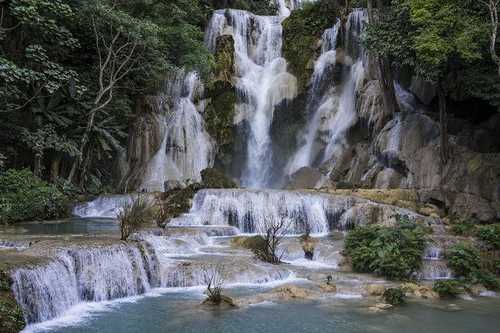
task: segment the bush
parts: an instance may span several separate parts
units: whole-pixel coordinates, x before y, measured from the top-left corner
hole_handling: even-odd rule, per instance
[[[346,253],[351,259],[354,270],[360,272],[372,272],[383,276],[390,279],[405,279],[420,268],[422,263],[422,257],[425,246],[425,235],[422,229],[414,224],[404,221],[393,227],[369,226],[357,227],[349,233],[346,239]]]
[[[399,288],[390,288],[384,291],[383,298],[385,302],[394,306],[404,304],[405,302],[405,295],[403,291]]]
[[[482,240],[485,244],[492,248],[496,250],[500,250],[500,224],[495,224],[491,225],[487,225],[478,227],[478,229],[476,233],[477,237]]]
[[[121,240],[126,240],[131,234],[135,232],[148,223],[152,223],[156,215],[156,213],[153,207],[149,201],[143,197],[138,196],[133,202],[125,206],[122,211],[118,214],[118,218],[120,225],[121,236]]]
[[[440,297],[445,298],[453,298],[460,294],[463,290],[463,284],[460,282],[456,280],[442,280],[434,283],[433,288],[434,291],[439,294]]]
[[[446,254],[446,258],[449,266],[457,276],[464,277],[468,279],[472,277],[472,275],[480,270],[480,254],[478,250],[468,243],[457,243],[449,248]]]
[[[453,234],[461,236],[469,236],[473,234],[474,233],[475,225],[474,223],[468,220],[462,219],[460,218],[456,219],[456,218],[451,221],[451,230]]]
[[[11,223],[36,219],[39,220],[52,219],[67,216],[69,212],[69,206],[67,198],[55,187],[33,175],[31,171],[27,169],[20,170],[10,169],[0,175],[0,223]]]
[[[487,271],[479,271],[474,274],[473,281],[474,283],[478,283],[482,285],[489,290],[499,290],[500,288],[500,283],[498,279],[495,274],[492,273]]]

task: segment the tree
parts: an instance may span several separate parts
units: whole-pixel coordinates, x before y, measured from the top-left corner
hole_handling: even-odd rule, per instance
[[[406,66],[411,67],[416,75],[437,85],[438,93],[441,134],[441,160],[443,165],[447,163],[449,156],[447,122],[447,113],[448,75],[457,65],[466,65],[482,58],[481,50],[484,39],[484,21],[481,16],[481,11],[477,2],[465,0],[393,0],[387,11],[384,20],[369,26],[365,40],[369,50],[380,55],[390,56],[397,67]]]
[[[202,273],[204,283],[207,287],[206,288],[207,298],[204,303],[207,303],[216,305],[220,305],[225,299],[224,295],[222,294],[224,285],[227,277],[225,266],[221,264],[214,264],[205,266]]]
[[[500,3],[500,0],[482,0],[482,3],[488,8],[490,19],[490,27],[491,31],[490,40],[490,49],[489,47],[491,58],[498,68],[498,74],[500,77],[500,58],[496,52],[496,44],[499,21],[498,12],[498,7]]]
[[[384,105],[384,109],[386,117],[390,117],[399,110],[394,85],[394,80],[389,55],[379,54],[375,55],[375,59],[377,67],[377,76],[382,88],[382,96]],[[377,7],[378,11],[375,13],[372,0],[368,0],[367,3],[369,19],[370,24],[376,24],[385,20],[386,13],[386,9],[382,0],[377,0]]]
[[[265,220],[264,227],[264,240],[263,249],[258,251],[257,255],[260,259],[273,264],[280,264],[285,251],[279,248],[290,227],[290,222],[286,219],[282,218],[280,219],[276,219],[269,217]]]

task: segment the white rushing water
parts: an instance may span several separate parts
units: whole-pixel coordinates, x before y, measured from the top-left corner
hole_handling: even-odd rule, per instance
[[[340,22],[330,29],[325,31],[322,38],[322,51],[320,57],[316,60],[309,92],[307,110],[311,116],[306,127],[299,140],[300,145],[297,151],[291,158],[286,168],[286,174],[290,175],[301,168],[324,162],[333,158],[343,149],[346,133],[355,123],[357,119],[356,102],[356,95],[361,86],[365,71],[364,64],[365,60],[364,51],[359,43],[359,39],[367,19],[366,10],[354,10],[349,16],[347,20],[345,42],[341,56],[344,65],[350,68],[343,74],[342,83],[339,87],[331,83],[331,74],[337,64],[338,59],[337,44]]]
[[[172,109],[169,113],[162,116],[164,136],[160,149],[148,164],[140,188],[149,191],[163,191],[165,182],[171,180],[186,182],[200,181],[200,173],[203,169],[213,166],[215,150],[213,140],[206,131],[202,113],[204,104],[196,105],[194,100],[202,95],[203,87],[196,72],[185,73],[180,70],[172,79],[168,80],[165,91],[165,95],[172,105]]]
[[[207,246],[210,242],[206,236],[195,237],[191,235],[157,236],[149,234],[141,234],[136,237],[137,242],[117,245],[85,247],[77,247],[58,251],[54,258],[48,263],[33,267],[17,269],[12,275],[13,284],[12,289],[28,324],[43,322],[63,315],[76,306],[86,302],[99,302],[140,295],[150,292],[155,288],[172,288],[201,287],[205,285],[204,275],[212,263],[206,259],[188,264],[184,261],[175,258],[197,253],[202,246]],[[281,281],[290,278],[291,272],[285,268],[247,260],[244,262],[240,260],[233,263],[227,270],[227,285],[238,284],[260,284]]]
[[[105,218],[116,218],[123,208],[124,207],[132,203],[135,198],[131,195],[103,195],[105,196],[100,196],[94,200],[81,204],[76,205],[73,210],[72,214],[79,217],[92,218],[90,217]]]
[[[352,200],[347,197],[337,198],[327,195],[298,192],[268,190],[264,191],[254,190],[201,190],[195,196],[192,207],[189,213],[171,221],[169,225],[190,226],[215,225],[230,225],[236,227],[243,233],[264,233],[270,226],[282,222],[285,227],[283,229],[285,234],[302,234],[307,231],[316,234],[323,234],[335,229],[344,231],[349,225],[350,220],[341,217],[353,204]]]
[[[235,51],[238,99],[236,122],[246,121],[248,123],[247,152],[246,162],[241,181],[243,187],[262,188],[268,185],[271,171],[272,153],[270,129],[273,118],[274,107],[283,101],[293,99],[297,93],[297,82],[295,77],[287,72],[287,61],[281,57],[282,37],[282,21],[289,13],[280,5],[281,16],[258,16],[248,12],[239,10],[220,10],[215,12],[206,33],[205,41],[210,50],[215,51],[217,37],[224,34],[233,35]]]

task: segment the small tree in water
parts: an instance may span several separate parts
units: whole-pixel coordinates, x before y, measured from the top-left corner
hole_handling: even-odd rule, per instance
[[[130,235],[138,230],[143,226],[153,221],[155,216],[155,212],[150,202],[143,196],[139,195],[135,200],[125,206],[122,211],[118,214],[118,218],[120,225],[121,236],[121,240],[127,240]]]
[[[256,255],[262,260],[274,264],[280,264],[285,251],[280,249],[280,246],[284,238],[288,232],[290,225],[289,220],[281,218],[277,220],[270,218],[265,221],[264,228],[265,228],[264,243],[263,249],[256,251]]]
[[[226,272],[224,265],[220,264],[215,264],[207,266],[203,269],[203,280],[208,289],[206,289],[207,299],[202,303],[207,304],[216,305],[220,305],[223,303],[231,306],[235,306],[231,298],[227,297],[222,294],[224,285],[227,277]]]

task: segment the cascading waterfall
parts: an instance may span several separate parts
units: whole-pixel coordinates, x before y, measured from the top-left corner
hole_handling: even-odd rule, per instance
[[[217,37],[224,34],[231,34],[234,40],[235,48],[237,87],[239,101],[235,122],[247,121],[249,129],[249,135],[247,139],[247,159],[241,181],[244,187],[259,188],[268,186],[271,169],[272,155],[270,129],[273,117],[274,107],[284,100],[291,100],[297,95],[297,85],[296,78],[287,72],[287,64],[285,59],[281,57],[282,37],[282,22],[285,16],[258,16],[248,12],[239,10],[219,10],[214,13],[206,33],[205,41],[210,50],[215,51]]]
[[[325,113],[331,112],[334,107],[335,101],[330,90],[324,97],[322,92],[325,81],[329,78],[329,74],[333,66],[335,66],[337,52],[336,47],[340,25],[340,20],[334,27],[325,31],[322,37],[322,54],[315,63],[314,70],[311,81],[311,86],[308,97],[307,109],[307,113],[312,115],[305,131],[302,135],[302,145],[291,159],[286,168],[286,174],[290,175],[294,173],[302,167],[308,166],[312,165],[314,157],[319,151],[314,151],[316,138],[321,125],[321,119],[325,117]]]
[[[196,72],[191,72],[186,74],[181,70],[167,83],[165,95],[171,102],[173,106],[172,111],[163,116],[164,137],[160,149],[147,166],[140,188],[150,191],[163,191],[165,182],[171,180],[187,182],[200,180],[200,172],[204,169],[213,165],[215,149],[213,140],[206,131],[204,122],[201,112],[203,112],[203,105],[196,107],[194,99],[202,95],[203,88]]]
[[[72,213],[76,216],[81,217],[85,217],[112,218],[116,218],[122,209],[127,205],[133,202],[133,196],[129,195],[110,195],[108,196],[100,196],[94,200],[75,206]]]
[[[171,221],[170,225],[186,226],[219,225],[230,225],[236,227],[243,233],[265,233],[270,224],[283,222],[286,234],[302,234],[307,231],[316,234],[323,234],[335,229],[342,230],[349,226],[349,221],[341,218],[343,213],[354,204],[346,197],[335,200],[332,196],[300,192],[265,190],[267,191],[233,190],[201,190],[195,196],[192,207],[189,213]]]
[[[32,324],[52,319],[62,315],[71,308],[82,302],[98,302],[140,295],[150,291],[155,288],[204,286],[203,274],[210,263],[203,261],[187,265],[183,260],[175,260],[179,256],[198,253],[200,247],[205,246],[209,243],[208,238],[202,235],[197,238],[190,235],[182,236],[160,236],[148,234],[140,234],[136,236],[137,242],[126,244],[102,246],[89,248],[72,248],[58,251],[49,263],[31,267],[18,269],[11,274],[13,284],[12,289],[18,303],[21,307],[27,323]],[[289,270],[271,265],[251,263],[245,263],[244,268],[235,267],[228,275],[227,283],[262,283],[286,279],[290,274]]]
[[[332,28],[325,31],[322,40],[322,54],[316,62],[309,92],[308,111],[312,116],[305,130],[302,134],[301,145],[289,162],[286,169],[286,174],[291,175],[302,167],[312,166],[334,158],[342,150],[346,132],[357,120],[356,105],[356,93],[360,88],[364,73],[365,53],[358,40],[367,20],[366,10],[358,9],[350,13],[347,21],[343,60],[344,66],[351,64],[349,70],[344,75],[343,84],[339,87],[332,85],[326,90],[324,86],[325,80],[329,79],[330,74],[337,62],[337,42],[340,24],[339,22]],[[326,143],[326,146],[322,148],[317,141]]]
[[[106,195],[100,196],[94,200],[84,203],[76,205],[73,209],[72,215],[84,218],[117,218],[118,215],[124,207],[130,204],[140,196],[140,197],[149,202],[153,202],[154,198],[154,194],[143,194],[139,195],[129,194],[123,195]]]

